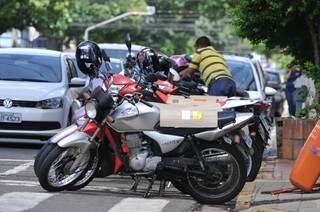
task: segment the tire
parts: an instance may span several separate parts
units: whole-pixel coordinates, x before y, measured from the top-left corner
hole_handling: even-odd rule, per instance
[[[38,177],[38,171],[41,166],[43,161],[44,161],[45,158],[52,149],[55,146],[52,143],[46,142],[39,151],[34,161],[34,172],[37,177]]]
[[[254,181],[256,178],[259,172],[261,165],[262,161],[262,157],[263,151],[261,154],[261,149],[257,143],[258,142],[253,141],[252,143],[252,147],[254,152],[252,156],[252,166],[250,171],[247,177],[247,181],[250,182]]]
[[[189,190],[188,192],[188,183],[186,181],[180,180],[174,180],[172,179],[170,180],[173,186],[182,193],[184,194],[188,194]]]
[[[94,157],[90,162],[87,169],[86,173],[81,177],[77,180],[78,181],[66,190],[73,191],[79,190],[86,186],[93,180],[96,175],[98,168],[98,163],[99,165],[98,159],[99,161],[98,154],[95,154],[94,153],[94,151],[92,152],[95,155],[92,156]]]
[[[49,178],[49,174],[52,165],[56,165],[57,164],[62,163],[61,167],[54,169],[53,173],[58,175],[58,179],[61,174],[60,172],[64,172],[69,171],[73,163],[77,158],[67,154],[77,148],[76,147],[68,148],[60,148],[57,144],[53,144],[54,148],[50,152],[42,163],[40,168],[38,171],[38,179],[41,186],[46,190],[52,192],[61,191],[70,188],[74,184],[86,173],[88,165],[92,157],[91,152],[88,152],[87,155],[88,159],[86,164],[84,164],[82,169],[78,170],[78,167],[75,172],[68,175],[66,174],[69,178],[61,180],[62,184],[53,184],[56,182],[50,182]],[[67,160],[71,158],[74,160]],[[69,162],[73,162],[70,165]],[[62,156],[67,156],[63,158]],[[62,159],[58,161],[61,157]]]
[[[211,143],[201,144],[199,151],[210,149],[222,150],[229,155],[226,159],[231,159],[232,171],[232,175],[227,175],[227,186],[222,186],[221,181],[215,182],[211,181],[207,181],[207,178],[199,181],[193,176],[190,174],[187,175],[188,189],[189,193],[194,199],[200,203],[205,204],[221,204],[231,200],[237,196],[240,192],[245,184],[247,175],[244,159],[242,155],[239,151],[235,146],[224,143],[217,143],[213,142]],[[218,164],[220,173],[224,177],[225,177],[223,172],[226,171],[227,167],[222,167],[223,163],[219,162]],[[212,185],[212,184],[216,187],[212,188],[207,187]],[[199,185],[199,183],[203,182],[204,180],[204,185]],[[212,177],[211,175],[206,177]]]

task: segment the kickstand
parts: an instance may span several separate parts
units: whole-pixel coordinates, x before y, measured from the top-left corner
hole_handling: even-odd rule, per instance
[[[159,191],[159,196],[162,197],[164,195],[166,182],[163,178],[160,182]]]
[[[141,179],[141,176],[135,176],[131,178],[134,180],[134,181],[130,189],[132,191],[136,192],[136,191]]]
[[[143,197],[145,198],[149,198],[151,194],[150,192],[154,183],[155,179],[156,181],[157,175],[153,175],[153,177],[149,180],[149,184],[147,189]]]

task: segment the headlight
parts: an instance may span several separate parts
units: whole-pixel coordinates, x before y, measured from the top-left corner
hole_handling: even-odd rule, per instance
[[[56,98],[52,98],[44,100],[43,100],[37,103],[37,107],[43,109],[53,109],[62,108],[63,106],[63,98],[61,97],[54,97]]]
[[[90,102],[88,102],[85,106],[86,113],[89,118],[91,119],[95,119],[97,114],[96,103],[97,102],[92,101]]]
[[[109,93],[112,94],[118,94],[120,90],[125,86],[123,85],[111,85],[109,89]]]

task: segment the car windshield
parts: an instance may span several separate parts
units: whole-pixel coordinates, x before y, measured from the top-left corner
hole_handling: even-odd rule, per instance
[[[278,73],[276,72],[272,72],[266,71],[265,74],[267,81],[271,81],[280,83],[280,77]]]
[[[257,89],[255,80],[252,67],[250,63],[239,61],[234,60],[230,59],[227,59],[226,61],[230,71],[236,84],[237,90],[247,90],[256,91]]]
[[[8,54],[0,54],[0,80],[15,81],[21,81],[44,82],[49,82],[51,83],[60,82],[62,77],[61,68],[60,57],[37,55]]]
[[[104,49],[109,57],[112,58],[120,59],[125,60],[128,54],[128,50],[126,49]],[[137,51],[132,50],[132,55],[134,56],[139,52]]]

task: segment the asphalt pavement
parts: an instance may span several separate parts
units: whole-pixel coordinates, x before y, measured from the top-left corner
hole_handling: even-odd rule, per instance
[[[162,211],[166,212],[187,211],[221,211],[232,210],[235,206],[235,200],[221,206],[215,206],[201,205],[196,202],[189,196],[181,193],[172,187],[166,188],[166,191],[161,198],[158,194],[159,183],[156,183],[152,192],[151,198],[146,199],[142,197],[147,186],[147,181],[144,181],[140,184],[137,192],[133,192],[129,190],[132,181],[130,177],[116,176],[112,176],[105,178],[96,178],[86,187],[78,191],[67,191],[54,193],[50,193],[42,189],[38,182],[36,177],[33,172],[33,164],[34,158],[43,142],[39,141],[18,142],[20,143],[12,142],[11,140],[7,142],[2,140],[0,143],[0,212],[19,212],[23,211],[32,212],[55,212],[59,211],[78,212],[86,212],[90,211],[99,212],[117,212],[132,211],[147,212],[151,211],[158,212]]]

